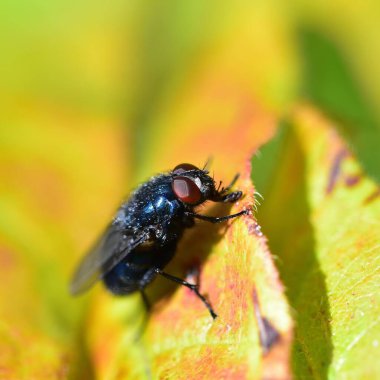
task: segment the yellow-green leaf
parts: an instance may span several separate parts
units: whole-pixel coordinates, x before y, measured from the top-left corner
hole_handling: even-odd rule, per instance
[[[122,300],[117,300],[101,291],[92,310],[88,322],[90,332],[88,344],[98,376],[102,378],[152,377],[174,379],[179,378],[194,379],[199,378],[260,379],[263,373],[268,376],[278,375],[285,379],[290,376],[288,360],[291,337],[291,323],[281,286],[266,243],[254,218],[250,215],[231,222],[226,225],[212,225],[202,222],[187,232],[180,243],[176,257],[166,269],[167,272],[192,281],[197,280],[189,274],[195,266],[200,272],[201,292],[206,293],[219,316],[214,322],[202,303],[187,289],[169,284],[165,279],[156,280],[148,289],[148,298],[153,301],[155,306],[150,316],[146,332],[139,342],[135,342],[144,309],[139,294]],[[235,103],[227,115],[223,125],[203,127],[212,117],[212,111],[220,109],[225,102],[224,97],[216,98],[207,95],[214,88],[196,91],[192,85],[190,94],[199,93],[197,97],[186,96],[189,100],[185,108],[175,107],[178,112],[171,114],[170,126],[182,122],[181,134],[177,135],[172,149],[163,151],[156,159],[153,166],[162,167],[182,162],[202,163],[206,156],[206,152],[214,152],[216,157],[212,167],[216,180],[221,179],[227,184],[239,167],[241,171],[241,179],[236,186],[246,194],[245,198],[232,207],[211,206],[202,209],[203,214],[220,215],[236,212],[254,206],[254,189],[250,179],[250,157],[255,146],[269,137],[273,130],[273,118],[264,112],[253,102]],[[263,362],[263,348],[260,344],[260,335],[263,331],[263,323],[268,323],[280,335],[271,357],[271,349]],[[168,141],[173,141],[175,134],[160,130]],[[234,154],[227,142],[235,138]],[[198,122],[185,121],[187,113]],[[160,140],[154,139],[159,146],[150,148],[155,153],[160,145]],[[258,132],[254,127],[255,123],[261,127]],[[105,341],[104,336],[111,337]]]
[[[268,238],[272,252],[279,257],[279,268],[289,302],[293,309],[296,323],[293,351],[293,367],[297,378],[345,378],[349,379],[376,378],[380,376],[380,367],[374,358],[380,341],[379,316],[379,254],[380,200],[378,186],[368,178],[335,130],[336,126],[310,107],[302,106],[297,109],[282,133],[281,158],[271,176],[266,179],[270,185],[263,187],[265,200],[257,216]],[[264,148],[261,160],[253,162],[253,173],[257,167],[260,174],[260,161],[266,159]]]
[[[0,40],[2,56],[0,68],[0,274],[3,286],[0,292],[0,378],[55,378],[90,379],[94,378],[209,377],[289,378],[289,352],[293,343],[293,366],[296,377],[355,378],[379,376],[373,361],[376,353],[378,303],[375,276],[377,270],[378,188],[361,171],[334,130],[353,126],[351,140],[365,165],[377,176],[376,143],[354,119],[346,118],[352,125],[327,123],[317,112],[302,108],[294,114],[291,106],[305,95],[303,89],[322,91],[311,98],[336,118],[361,113],[361,121],[370,120],[371,132],[377,139],[380,102],[378,2],[309,2],[195,1],[183,3],[165,0],[150,4],[137,1],[62,1],[17,0],[0,2]],[[200,166],[212,155],[215,178],[228,182],[238,170],[242,176],[238,184],[248,196],[232,208],[205,208],[203,212],[228,212],[252,206],[254,191],[247,162],[255,151],[274,134],[276,123],[286,114],[296,126],[286,138],[291,148],[275,158],[263,182],[278,195],[271,197],[263,190],[265,199],[259,215],[268,234],[297,325],[295,344],[282,287],[265,243],[251,215],[217,229],[201,223],[183,239],[176,258],[168,269],[191,280],[192,257],[200,259],[202,292],[208,293],[221,318],[212,324],[206,310],[192,294],[161,281],[152,284],[150,296],[156,301],[145,335],[136,344],[133,340],[145,314],[138,295],[116,300],[99,286],[83,299],[71,299],[66,290],[73,267],[111,217],[119,201],[137,184],[157,172],[169,169],[181,161],[191,161]],[[300,24],[328,38],[344,62],[331,74],[330,67],[335,55],[304,55],[297,38]],[[280,332],[280,338],[265,355],[260,345],[266,325],[268,334]],[[311,87],[300,69],[306,56],[314,81]],[[325,159],[319,150],[324,143],[329,157]],[[351,296],[342,292],[355,282]],[[336,97],[337,83],[344,102]],[[328,108],[337,101],[339,108]],[[326,98],[334,103],[319,102]],[[338,176],[327,174],[338,170]]]

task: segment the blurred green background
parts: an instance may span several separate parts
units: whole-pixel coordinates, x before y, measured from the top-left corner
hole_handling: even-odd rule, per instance
[[[137,183],[155,171],[163,169],[157,157],[176,144],[176,136],[186,132],[167,122],[179,106],[186,107],[187,93],[195,81],[223,79],[232,93],[237,89],[252,98],[280,123],[287,120],[297,104],[309,101],[328,116],[346,139],[367,173],[378,182],[380,178],[380,26],[380,1],[243,1],[232,3],[225,1],[162,1],[152,2],[130,1],[77,1],[5,0],[0,3],[0,174],[0,271],[4,286],[0,291],[0,375],[18,378],[26,375],[54,377],[53,372],[45,375],[37,363],[40,358],[52,363],[51,370],[70,359],[81,361],[72,377],[91,376],[92,367],[84,362],[85,353],[67,353],[82,340],[82,323],[88,300],[73,302],[66,293],[67,280],[75,262],[107,220],[120,199]],[[257,163],[256,179],[259,191],[266,195],[266,187],[276,161],[268,159]],[[64,379],[70,370],[63,365],[60,376]],[[20,363],[34,363],[27,371]],[[23,350],[26,345],[34,346],[32,350]]]
[[[369,0],[359,5],[352,2],[318,2],[290,1],[240,2],[232,6],[226,2],[205,2],[195,1],[190,4],[162,1],[151,4],[142,4],[135,1],[102,3],[81,1],[73,3],[28,1],[4,1],[1,5],[1,43],[2,49],[1,82],[4,111],[21,98],[37,100],[71,111],[98,116],[115,117],[123,121],[123,126],[133,131],[133,138],[140,148],[131,153],[138,164],[144,159],[137,154],[150,139],[149,128],[154,128],[155,113],[166,104],[206,60],[231,38],[235,38],[236,49],[251,49],[245,55],[230,49],[228,60],[244,57],[250,59],[250,70],[245,72],[247,83],[255,79],[255,86],[252,90],[263,103],[280,114],[286,113],[293,102],[300,99],[311,99],[336,118],[343,119],[347,134],[351,136],[367,165],[376,173],[364,148],[378,135],[380,93],[378,61],[379,57],[378,30],[379,2]],[[248,62],[242,62],[242,67],[246,67]]]
[[[4,110],[21,112],[20,99],[33,100],[97,117],[112,117],[122,121],[123,126],[132,131],[134,151],[129,153],[137,166],[146,158],[146,145],[151,140],[150,129],[154,129],[155,117],[205,62],[220,52],[224,45],[229,48],[215,63],[215,70],[224,65],[222,58],[231,61],[238,58],[244,74],[242,86],[249,85],[259,100],[280,115],[288,112],[293,102],[302,99],[310,99],[335,118],[344,121],[343,126],[371,172],[379,178],[374,162],[378,163],[377,149],[368,149],[369,143],[378,144],[379,117],[379,72],[377,62],[379,58],[378,29],[379,4],[375,0],[358,4],[346,1],[322,1],[315,3],[300,1],[283,2],[275,1],[240,2],[232,6],[227,2],[204,2],[196,1],[186,4],[170,1],[143,4],[135,1],[93,2],[79,1],[74,3],[27,1],[4,1],[1,5],[1,43],[2,49],[1,82]]]

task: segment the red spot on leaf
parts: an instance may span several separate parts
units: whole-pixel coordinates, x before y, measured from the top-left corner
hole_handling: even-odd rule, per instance
[[[345,178],[345,182],[346,186],[350,187],[354,186],[360,182],[361,178],[361,176],[359,175],[350,175]]]
[[[335,187],[335,186],[340,174],[341,164],[344,158],[348,155],[348,151],[346,149],[342,149],[336,156],[334,160],[330,171],[327,188],[326,189],[326,193],[328,194],[332,192]]]
[[[373,192],[365,199],[364,204],[368,204],[374,201],[380,197],[380,187],[378,188]]]

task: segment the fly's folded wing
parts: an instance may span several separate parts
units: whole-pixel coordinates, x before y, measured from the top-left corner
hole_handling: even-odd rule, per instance
[[[82,260],[74,274],[70,286],[70,294],[75,295],[82,293],[90,288],[95,282],[99,280],[132,251],[136,247],[149,239],[149,234],[144,231],[133,232],[128,230],[122,229],[119,225],[111,224],[106,230],[94,246]]]

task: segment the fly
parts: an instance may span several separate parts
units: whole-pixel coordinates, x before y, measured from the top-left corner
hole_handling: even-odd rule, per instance
[[[214,320],[217,316],[207,299],[199,292],[198,285],[187,282],[164,271],[165,267],[175,255],[177,245],[185,230],[194,226],[196,218],[213,223],[218,223],[249,213],[246,209],[235,214],[218,217],[202,215],[196,212],[195,208],[208,200],[216,202],[226,202],[233,203],[242,197],[242,191],[230,191],[238,176],[234,178],[230,185],[225,188],[220,188],[221,184],[217,187],[213,179],[205,169],[200,169],[191,164],[185,163],[177,166],[170,172],[158,175],[153,177],[138,187],[131,195],[128,201],[121,205],[115,217],[98,241],[80,263],[73,277],[70,288],[72,294],[77,295],[87,290],[99,280],[103,280],[104,284],[115,295],[126,295],[137,291],[141,293],[145,306],[149,311],[150,305],[144,290],[158,275],[162,276],[171,281],[187,287],[192,290],[208,309]]]

